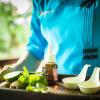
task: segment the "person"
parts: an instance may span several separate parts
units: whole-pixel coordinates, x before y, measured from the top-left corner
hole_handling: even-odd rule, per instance
[[[32,35],[30,36],[26,51],[24,55],[19,59],[17,63],[15,63],[14,68],[17,70],[22,70],[23,66],[27,66],[30,71],[36,71],[42,60],[47,57],[46,56],[49,43],[50,44],[52,44],[53,48],[53,52],[56,57],[56,62],[58,65],[58,73],[61,74],[79,74],[84,64],[91,64],[92,66],[89,70],[88,74],[92,73],[95,66],[99,66],[100,64],[100,53],[99,49],[100,45],[99,41],[100,31],[100,4],[99,0],[33,0],[33,8],[31,24],[31,29]]]

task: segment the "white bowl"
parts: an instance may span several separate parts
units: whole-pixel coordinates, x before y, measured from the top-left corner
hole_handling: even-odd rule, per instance
[[[78,89],[78,82],[76,78],[77,77],[71,77],[67,78],[63,78],[62,80],[64,84],[65,87],[69,89]]]
[[[83,83],[79,83],[78,85],[81,92],[85,94],[95,94],[99,91],[100,85],[94,83],[86,82],[81,82]]]
[[[88,64],[85,64],[79,75],[72,77],[63,78],[62,80],[64,84],[65,87],[69,89],[78,89],[78,83],[85,81],[87,71],[88,67],[92,66]]]

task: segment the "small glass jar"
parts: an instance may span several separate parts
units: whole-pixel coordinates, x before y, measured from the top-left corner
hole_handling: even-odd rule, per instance
[[[45,76],[46,76],[48,84],[49,85],[51,85],[49,86],[57,84],[58,78],[57,64],[54,63],[54,62],[50,62],[46,64],[45,65],[42,69],[44,77]]]

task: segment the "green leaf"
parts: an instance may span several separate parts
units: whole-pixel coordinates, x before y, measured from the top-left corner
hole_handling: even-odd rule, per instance
[[[47,86],[39,82],[37,82],[35,86],[36,88],[47,89]]]
[[[29,85],[30,83],[33,87],[35,84],[38,80],[38,76],[33,74],[32,73],[29,77]]]
[[[42,76],[43,73],[41,72],[37,72],[33,74],[29,74],[29,73],[26,67],[24,66],[23,68],[23,72],[21,76],[19,77],[18,81],[19,81],[26,86],[27,86],[26,88],[26,92],[27,91],[33,92],[32,91],[38,92],[42,92],[47,90],[47,80],[45,76]]]
[[[29,76],[29,82],[31,85],[35,85],[37,81],[38,82],[39,82],[45,85],[47,85],[47,82],[46,77],[45,77],[41,75],[42,76],[35,74],[33,74]]]
[[[26,91],[31,92],[43,92],[48,91],[46,90],[49,88],[45,87],[40,88],[42,87],[38,88],[37,88],[33,86],[30,85],[26,87]],[[38,84],[38,83],[37,82],[37,84]]]
[[[48,84],[47,81],[46,77],[41,75],[42,76],[38,76],[38,82],[43,83],[41,84],[47,85]]]
[[[21,76],[19,77],[18,81],[19,81],[24,84],[27,85],[28,85],[29,81],[29,73],[26,67],[24,65],[23,70],[23,72]]]
[[[22,74],[23,74],[24,77],[28,78],[29,77],[29,73],[27,68],[24,66],[23,69],[24,70]]]
[[[26,87],[26,91],[31,92],[33,92],[33,89],[34,87],[30,85]]]
[[[28,85],[29,81],[30,80],[22,75],[18,78],[18,81],[25,85]]]

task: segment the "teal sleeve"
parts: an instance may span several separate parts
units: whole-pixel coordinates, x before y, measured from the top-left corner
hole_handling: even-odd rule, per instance
[[[33,55],[39,59],[41,59],[39,60],[43,59],[44,55],[44,52],[47,45],[47,41],[46,40],[43,36],[41,31],[41,27],[39,26],[41,26],[41,22],[38,16],[39,12],[39,4],[35,1],[37,0],[34,0],[33,5],[32,17],[31,24],[31,33],[32,33],[29,39],[27,46],[28,51]]]

